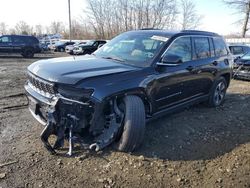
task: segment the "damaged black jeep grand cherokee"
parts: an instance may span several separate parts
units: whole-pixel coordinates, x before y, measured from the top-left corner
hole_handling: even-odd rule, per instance
[[[34,117],[45,126],[41,138],[45,146],[54,155],[55,150],[63,146],[65,140],[69,140],[69,155],[71,155],[74,144],[79,144],[83,147],[98,151],[112,144],[120,151],[130,152],[134,150],[142,143],[146,121],[193,104],[206,101],[209,106],[216,107],[223,103],[232,74],[232,67],[233,61],[228,49],[222,37],[214,33],[199,31],[190,31],[171,32],[160,30],[138,30],[124,33],[116,37],[91,55],[50,59],[37,61],[28,67],[28,80],[25,87],[30,103],[29,109]],[[57,138],[53,147],[48,141],[48,137],[53,134]]]

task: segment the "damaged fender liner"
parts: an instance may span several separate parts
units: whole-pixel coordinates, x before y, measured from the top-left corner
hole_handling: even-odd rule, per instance
[[[115,139],[118,132],[121,127],[123,116],[119,111],[119,118],[116,110],[111,110],[109,115],[104,116],[104,104],[93,100],[85,103],[85,102],[78,101],[66,98],[60,95],[55,95],[52,97],[46,97],[35,91],[28,83],[25,86],[26,93],[29,99],[29,109],[32,114],[39,122],[45,126],[45,127],[41,134],[41,139],[44,144],[45,148],[52,154],[56,154],[55,148],[56,150],[64,146],[64,141],[66,138],[69,142],[69,148],[68,155],[72,156],[72,152],[74,147],[74,143],[78,143],[85,148],[87,148],[98,151],[111,144]],[[91,143],[87,144],[85,143],[84,138],[80,136],[83,131],[88,131],[89,135],[93,136]],[[52,147],[48,140],[51,135],[56,135],[56,142]],[[114,104],[114,102],[110,102],[110,106]]]

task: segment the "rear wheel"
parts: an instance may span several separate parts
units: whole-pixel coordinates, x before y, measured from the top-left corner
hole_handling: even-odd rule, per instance
[[[25,49],[23,53],[22,52],[22,56],[26,58],[30,58],[34,57],[34,50],[32,49]]]
[[[128,152],[132,152],[133,151],[140,146],[142,142],[144,137],[145,127],[145,110],[144,105],[140,97],[131,95],[132,96],[126,96],[123,101],[124,101],[124,110],[125,114],[123,128],[120,139],[118,139],[118,143],[116,145],[116,149],[120,151]]]
[[[221,77],[215,81],[210,93],[209,99],[208,101],[208,105],[211,107],[215,107],[219,106],[224,102],[227,88],[227,83],[224,77]]]

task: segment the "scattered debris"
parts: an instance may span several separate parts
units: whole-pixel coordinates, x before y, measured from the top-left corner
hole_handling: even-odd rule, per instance
[[[6,173],[0,173],[0,179],[4,179],[6,177]]]
[[[6,163],[0,164],[0,168],[6,166],[13,164],[18,163],[18,161],[10,161],[12,162],[8,162]]]

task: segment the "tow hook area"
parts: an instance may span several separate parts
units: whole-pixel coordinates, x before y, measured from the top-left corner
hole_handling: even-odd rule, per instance
[[[55,150],[60,148],[63,147],[64,144],[65,134],[66,129],[68,128],[69,132],[68,138],[69,144],[68,155],[71,156],[72,156],[73,149],[74,147],[73,136],[73,130],[77,127],[79,119],[75,116],[70,114],[67,115],[67,118],[63,119],[61,124],[58,126],[54,117],[54,115],[55,111],[51,111],[51,109],[48,113],[48,120],[47,124],[45,128],[42,132],[41,135],[41,139],[44,144],[45,148],[53,155],[57,154]],[[56,135],[57,137],[56,141],[53,147],[50,144],[48,140],[51,135]]]
[[[56,149],[62,148],[64,145],[64,139],[68,140],[69,146],[68,150],[67,155],[72,156],[75,144],[79,144],[82,148],[96,151],[100,151],[114,142],[122,127],[124,117],[124,113],[120,111],[120,110],[117,106],[116,101],[110,101],[110,105],[112,108],[110,114],[105,116],[105,122],[103,127],[102,132],[97,135],[92,136],[92,138],[87,144],[85,138],[79,133],[79,129],[81,129],[82,121],[76,115],[70,114],[66,114],[58,120],[56,110],[53,108],[49,110],[48,109],[47,122],[46,126],[41,134],[41,139],[43,143],[45,148],[53,155],[57,154]],[[56,141],[53,147],[49,142],[49,137],[52,135],[56,135]],[[90,134],[89,130],[83,129],[89,133],[86,134]],[[93,113],[93,115],[98,115],[98,113]],[[98,110],[103,110],[102,108]],[[100,123],[103,124],[103,122]]]

